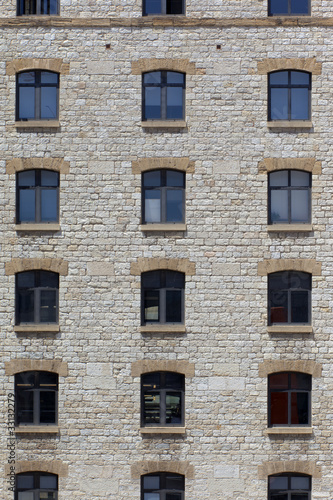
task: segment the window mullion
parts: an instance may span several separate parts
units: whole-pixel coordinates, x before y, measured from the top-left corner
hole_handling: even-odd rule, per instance
[[[40,302],[41,296],[40,291],[41,291],[39,287],[34,289],[34,297],[35,301],[34,306],[34,322],[36,323],[40,323]]]
[[[159,295],[160,311],[160,315],[159,322],[164,324],[165,322],[166,324],[166,290],[165,288],[161,288],[159,291]]]
[[[161,79],[161,118],[162,120],[166,120],[167,118],[167,108],[166,89],[167,91],[166,82],[166,72],[162,72]]]
[[[33,421],[34,425],[39,425],[40,423],[40,389],[34,388],[33,391]]]
[[[166,424],[166,390],[165,388],[160,390],[160,425],[165,426]]]

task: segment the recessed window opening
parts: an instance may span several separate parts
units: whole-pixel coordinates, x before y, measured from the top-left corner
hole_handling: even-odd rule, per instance
[[[143,74],[143,120],[177,120],[184,118],[185,98],[185,74],[172,71],[155,71]]]
[[[269,98],[269,107],[268,120],[310,120],[310,115],[311,79],[311,74],[303,71],[289,70],[272,72],[268,76]]]
[[[47,71],[33,70],[31,71],[25,71],[17,74],[17,94],[16,119],[20,121],[37,120],[54,120],[58,119],[58,103],[59,77],[58,73]]]

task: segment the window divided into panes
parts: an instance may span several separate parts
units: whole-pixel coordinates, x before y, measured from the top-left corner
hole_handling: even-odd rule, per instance
[[[269,105],[268,120],[310,120],[310,115],[311,79],[311,74],[303,71],[286,70],[273,72],[268,75]]]
[[[155,372],[142,375],[141,379],[142,407],[142,426],[181,426],[184,422],[184,375],[171,372]]]
[[[184,323],[184,297],[185,277],[184,273],[166,270],[147,271],[141,275],[142,297],[142,324],[153,323]]]
[[[184,14],[184,0],[143,0],[143,16],[152,15],[177,15]]]
[[[185,74],[171,71],[155,71],[143,74],[143,94],[142,98],[143,102],[143,121],[148,120],[175,120],[184,119],[185,95]]]
[[[184,500],[184,475],[163,472],[148,474],[141,477],[141,500]]]
[[[27,271],[16,274],[16,325],[29,324],[50,324],[58,322],[58,301],[59,277],[58,273],[46,271]]]
[[[50,372],[36,371],[19,373],[15,375],[15,390],[16,412],[16,425],[51,425],[57,423],[57,405],[58,383],[58,375]]]
[[[310,324],[311,320],[311,274],[302,272],[290,271],[281,271],[283,272],[272,273],[268,275],[268,315],[269,325],[279,324],[283,323],[288,324]]]
[[[20,172],[17,175],[17,223],[45,223],[58,222],[59,218],[59,173],[54,171],[37,169]]]
[[[295,372],[282,372],[270,375],[268,380],[269,386],[269,427],[278,426],[310,426],[310,406],[311,384],[311,375]]]
[[[21,16],[22,15],[55,15],[59,14],[59,0],[17,0],[17,15]]]
[[[291,224],[311,223],[311,174],[300,170],[282,170],[269,173],[269,211],[268,224],[275,224],[284,223]]]
[[[16,483],[15,500],[57,500],[58,496],[58,475],[41,472],[27,472],[27,473],[16,474]]]
[[[268,5],[268,12],[270,16],[291,16],[310,15],[310,0],[269,0]]]
[[[143,224],[164,223],[180,223],[184,222],[185,216],[185,173],[174,170],[155,170],[153,171],[145,172],[142,177],[142,218]]]
[[[17,74],[17,92],[16,115],[16,119],[20,121],[37,120],[54,120],[58,119],[58,101],[59,75],[53,72],[36,70],[34,71],[25,71]]]
[[[311,476],[293,473],[285,473],[269,476],[268,483],[269,500],[310,500],[311,488]]]

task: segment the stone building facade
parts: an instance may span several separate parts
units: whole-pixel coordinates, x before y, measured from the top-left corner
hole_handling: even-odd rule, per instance
[[[186,1],[185,16],[142,16],[141,1],[60,0],[59,16],[17,15],[16,0],[2,0],[0,8],[0,142],[2,238],[0,247],[1,299],[1,357],[0,361],[2,446],[1,497],[12,500],[11,473],[46,472],[58,476],[58,500],[141,500],[141,478],[150,473],[176,473],[185,477],[185,500],[266,500],[270,476],[286,473],[311,478],[311,500],[333,499],[332,432],[333,370],[332,366],[333,280],[332,244],[333,240],[333,63],[333,8],[327,1],[313,0],[309,16],[267,16],[267,0]],[[54,372],[59,377],[56,425],[17,425],[11,418],[10,394],[15,393],[15,375],[26,372]],[[185,217],[182,224],[145,226],[142,219],[142,175],[155,169],[185,172]],[[185,390],[182,425],[173,427],[142,427],[140,379],[145,373],[182,373]],[[307,224],[267,225],[269,174],[283,170],[311,173],[311,217]],[[268,377],[274,373],[302,373],[311,376],[311,404],[307,425],[268,427]],[[142,324],[142,273],[157,270],[177,271],[185,276],[182,324]],[[282,272],[307,273],[311,278],[311,317],[307,324],[268,324],[268,276]],[[59,172],[59,220],[52,224],[19,224],[17,210],[19,173],[33,170]],[[311,114],[308,120],[267,122],[268,76],[273,71],[301,71],[311,75]],[[59,275],[58,320],[52,324],[17,322],[17,275],[29,271],[47,271]],[[183,120],[142,122],[142,75],[153,70],[186,74]],[[47,71],[59,75],[58,101],[59,115],[52,120],[17,120],[18,74],[29,72]]]

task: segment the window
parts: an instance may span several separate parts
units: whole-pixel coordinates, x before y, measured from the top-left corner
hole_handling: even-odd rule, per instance
[[[28,271],[16,273],[16,324],[37,324],[58,323],[58,300],[59,276],[57,273],[45,271]]]
[[[269,500],[310,500],[311,484],[311,476],[291,473],[282,473],[284,474],[273,475],[268,478]]]
[[[171,15],[184,14],[184,0],[143,0],[143,16],[150,15]]]
[[[141,382],[142,406],[142,426],[182,426],[184,423],[184,411],[183,407],[184,401],[184,375],[171,372],[155,372],[142,375]]]
[[[15,500],[57,500],[58,496],[57,494],[58,488],[58,475],[40,472],[29,472],[25,473],[17,474],[16,479],[16,487]]]
[[[310,0],[269,0],[269,15],[271,16],[278,15],[282,16],[283,15],[287,16],[292,15],[310,15]]]
[[[144,173],[142,179],[142,191],[143,197],[142,204],[143,214],[142,219],[144,224],[151,223],[180,223],[184,222],[185,188],[185,173],[173,170],[155,170]]]
[[[39,371],[32,371],[30,372],[24,372],[16,374],[15,379],[16,422],[16,425],[49,425],[57,423],[57,404],[58,382],[58,375],[54,373]]]
[[[269,376],[269,427],[278,426],[306,426],[310,425],[310,405],[311,383],[311,376],[307,374],[294,372],[282,372],[273,374]]]
[[[303,272],[289,271],[273,273],[268,276],[269,300],[269,325],[285,323],[286,324],[310,324],[311,298],[311,275]]]
[[[185,277],[184,273],[166,270],[158,270],[142,273],[142,324],[151,323],[184,323],[184,297]]]
[[[269,95],[269,107],[268,120],[310,120],[310,105],[311,77],[310,73],[299,71],[287,70],[283,71],[272,72],[268,75]]]
[[[185,74],[171,71],[155,71],[143,74],[143,120],[175,120],[184,119],[185,78]]]
[[[41,223],[58,222],[59,202],[59,172],[38,169],[19,172],[17,175],[17,223]]]
[[[18,15],[56,15],[59,13],[59,9],[58,0],[18,0]]]
[[[281,170],[269,174],[269,224],[284,223],[290,224],[297,223],[309,223],[311,220],[311,173],[295,170]]]
[[[141,477],[141,500],[184,500],[184,476],[177,474],[160,472],[160,473],[148,474]]]
[[[54,120],[58,119],[58,102],[59,74],[48,71],[38,71],[26,71],[17,74],[17,114],[16,119],[20,121],[35,120]]]

